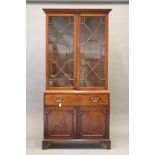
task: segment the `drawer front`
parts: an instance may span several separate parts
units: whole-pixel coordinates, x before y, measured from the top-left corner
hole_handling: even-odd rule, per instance
[[[45,105],[61,105],[59,106],[64,105],[68,105],[77,104],[78,102],[77,96],[75,95],[61,95],[49,94],[45,94]]]
[[[109,101],[109,97],[108,94],[99,95],[93,94],[89,95],[91,94],[87,95],[78,95],[79,101],[80,104],[85,105],[83,104],[89,105],[87,104],[97,105],[101,105],[99,104],[104,105],[108,105]]]

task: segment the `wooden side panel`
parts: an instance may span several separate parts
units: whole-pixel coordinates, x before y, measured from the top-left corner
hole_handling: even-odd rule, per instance
[[[106,108],[93,106],[88,106],[86,107],[81,107],[79,111],[79,125],[78,123],[79,129],[79,137],[82,138],[107,138],[108,136],[108,110]]]
[[[71,107],[50,107],[45,109],[45,138],[64,138],[73,138],[75,135],[75,112],[73,108]]]

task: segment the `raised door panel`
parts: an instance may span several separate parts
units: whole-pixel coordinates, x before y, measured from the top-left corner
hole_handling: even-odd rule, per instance
[[[49,107],[45,109],[45,138],[59,138],[57,137],[66,138],[70,138],[74,137],[75,131],[74,127],[75,125],[75,110],[71,107],[54,107],[54,106],[49,108]]]
[[[107,109],[103,107],[93,106],[88,106],[86,107],[81,107],[79,111],[79,134],[80,138],[107,138],[108,136],[108,111]]]

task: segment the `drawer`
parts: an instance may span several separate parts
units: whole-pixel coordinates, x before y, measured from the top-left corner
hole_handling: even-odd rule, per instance
[[[76,95],[61,95],[57,94],[59,95],[53,94],[45,94],[45,105],[59,105],[59,104],[63,105],[67,105],[76,104],[78,103],[78,100]]]
[[[108,105],[109,101],[109,95],[107,94],[99,95],[93,94],[89,95],[91,94],[87,95],[78,95],[79,103],[83,105],[84,104],[91,104],[96,105],[100,104],[104,105]]]

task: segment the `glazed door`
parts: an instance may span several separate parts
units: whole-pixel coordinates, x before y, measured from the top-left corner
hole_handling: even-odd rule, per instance
[[[45,128],[45,137],[48,138],[57,138],[61,137],[68,138],[73,138],[75,135],[75,112],[74,108],[70,107],[60,107],[50,106],[52,107],[47,107],[45,110]]]
[[[79,129],[79,138],[103,138],[108,137],[108,111],[104,107],[94,106],[82,106],[84,107],[80,107],[79,114],[79,119],[78,123]]]
[[[88,88],[91,87],[102,87],[100,88],[106,87],[106,52],[107,54],[106,41],[106,16],[102,15],[81,15],[80,20],[80,87]]]
[[[101,14],[54,14],[47,16],[47,30],[46,55],[47,64],[46,65],[46,85],[47,89],[75,89],[79,90],[86,89],[88,90],[92,88],[95,89],[107,89],[108,85],[107,83],[108,79],[108,54],[107,56],[108,50],[108,19],[107,15]]]
[[[47,40],[47,54],[46,52],[47,58],[47,64],[46,68],[47,76],[47,87],[50,88],[69,88],[73,88],[74,76],[74,51],[75,53],[74,44],[74,30],[75,32],[74,23],[74,15],[65,15],[52,14],[54,15],[47,16],[47,23],[48,21],[47,28],[48,37]]]

